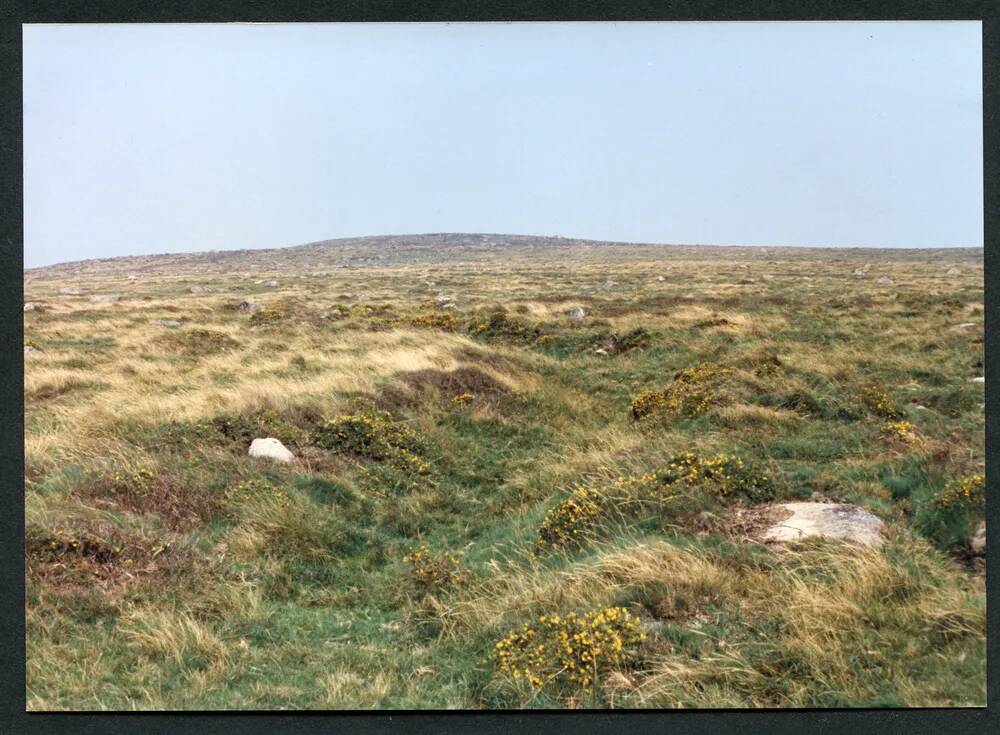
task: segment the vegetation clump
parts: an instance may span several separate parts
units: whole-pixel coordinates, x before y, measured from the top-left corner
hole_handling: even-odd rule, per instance
[[[652,340],[652,334],[642,326],[621,334],[615,333],[607,333],[599,334],[594,338],[593,343],[596,348],[604,350],[608,355],[621,355],[634,351],[648,348]]]
[[[276,303],[259,309],[252,312],[249,319],[249,324],[254,327],[274,324],[283,320],[288,317],[288,309],[286,304],[282,303]]]
[[[710,363],[702,363],[695,366],[679,371],[669,385],[661,389],[643,391],[634,398],[631,405],[632,417],[637,421],[655,414],[663,413],[691,417],[705,413],[712,405],[721,401],[724,397],[720,392],[720,384],[724,378],[730,374],[732,370]]]
[[[586,690],[597,685],[601,677],[635,657],[646,635],[640,620],[621,607],[604,607],[580,614],[575,613],[541,615],[534,624],[527,623],[509,633],[494,645],[493,656],[499,671],[518,681],[524,681],[533,687],[562,686],[572,691]]]
[[[769,475],[758,472],[741,458],[723,453],[704,457],[689,451],[677,455],[665,466],[647,474],[635,476],[625,475],[599,488],[582,486],[574,489],[568,498],[548,512],[540,527],[535,553],[551,549],[579,547],[585,542],[590,532],[603,522],[621,518],[633,517],[645,511],[662,514],[668,504],[686,493],[705,491],[721,502],[737,498],[755,504],[774,497],[774,483]]]
[[[956,507],[985,510],[985,476],[980,473],[975,473],[955,481],[939,494],[937,501],[938,505],[945,508]]]
[[[468,577],[467,570],[455,556],[448,554],[434,554],[427,545],[423,545],[402,557],[402,561],[409,566],[408,573],[409,578],[419,587],[426,590],[440,590],[463,583]]]
[[[474,336],[489,340],[499,339],[525,343],[536,342],[543,334],[539,327],[519,318],[509,316],[505,311],[495,311],[485,319],[478,319],[469,326],[469,332]]]
[[[458,328],[460,323],[458,319],[454,314],[442,313],[428,313],[424,314],[419,314],[411,317],[405,322],[410,326],[419,328],[436,329],[448,332],[453,332]]]
[[[190,357],[204,356],[224,352],[238,348],[240,343],[225,333],[216,330],[200,329],[174,332],[162,335],[159,339],[160,342]]]
[[[379,461],[396,457],[402,453],[421,454],[425,449],[417,434],[403,422],[395,420],[393,416],[387,412],[373,409],[351,414],[342,414],[321,423],[312,432],[312,442],[321,448]]]
[[[889,421],[897,420],[902,416],[901,412],[896,409],[890,397],[879,387],[873,385],[863,388],[861,395],[861,401],[868,409],[877,415]]]
[[[916,430],[916,426],[910,422],[902,420],[896,421],[888,421],[883,426],[882,433],[888,438],[910,444],[914,444],[918,443],[922,440]]]

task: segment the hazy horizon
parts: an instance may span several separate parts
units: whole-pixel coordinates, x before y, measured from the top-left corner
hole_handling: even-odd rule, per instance
[[[284,247],[331,239],[455,232],[547,236],[654,244],[790,247],[983,247],[981,24],[977,22],[312,24],[25,25],[24,30],[25,267],[118,256]]]

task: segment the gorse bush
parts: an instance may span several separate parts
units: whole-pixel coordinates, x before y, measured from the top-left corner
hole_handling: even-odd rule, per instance
[[[898,419],[902,416],[901,412],[896,409],[890,397],[878,386],[870,385],[863,389],[861,395],[861,401],[865,407],[877,415],[890,421]]]
[[[455,331],[459,325],[459,320],[454,314],[430,313],[425,314],[419,314],[409,318],[406,322],[409,326],[421,328],[437,329],[449,332]]]
[[[468,330],[474,336],[481,337],[487,339],[505,339],[520,342],[533,342],[539,339],[542,335],[541,329],[536,325],[531,324],[526,321],[498,311],[491,314],[485,319],[478,319],[470,324]]]
[[[725,397],[720,390],[720,384],[724,378],[730,374],[732,370],[709,363],[703,363],[678,372],[671,383],[662,389],[643,391],[634,398],[631,405],[631,414],[636,421],[655,414],[665,413],[690,417],[699,415],[707,411],[713,404],[721,402]]]
[[[277,323],[288,317],[288,308],[286,304],[280,302],[259,309],[251,313],[249,320],[250,326],[262,326]]]
[[[936,502],[942,507],[959,507],[973,509],[985,509],[985,475],[976,473],[955,481],[939,494]]]
[[[409,565],[408,576],[419,587],[426,590],[441,590],[464,582],[468,576],[467,571],[455,556],[448,554],[435,554],[427,546],[423,545],[402,557],[402,561]]]
[[[383,460],[396,457],[402,453],[423,453],[424,446],[415,432],[407,425],[394,419],[388,412],[371,410],[364,412],[340,415],[321,423],[312,431],[312,442],[323,449],[332,450],[368,459]]]
[[[883,426],[882,431],[883,435],[893,440],[898,440],[908,444],[913,444],[920,443],[921,439],[916,430],[915,425],[907,421],[900,420],[886,422]]]
[[[664,467],[640,476],[622,476],[602,487],[578,487],[560,504],[548,512],[540,527],[535,549],[537,553],[550,549],[564,547],[569,548],[583,545],[594,529],[602,523],[648,513],[661,514],[672,501],[687,493],[703,491],[722,501],[737,499],[755,503],[766,501],[774,497],[774,483],[769,475],[758,471],[739,457],[723,454],[702,457],[691,451],[677,455]]]
[[[321,448],[375,462],[362,468],[362,483],[373,491],[400,494],[433,487],[432,464],[424,457],[427,447],[417,433],[404,423],[396,420],[387,412],[369,409],[358,413],[341,415],[320,423],[312,432],[312,442]]]
[[[569,498],[548,512],[541,525],[537,545],[538,550],[582,544],[583,536],[600,518],[605,500],[596,489],[581,487],[574,490]]]
[[[591,689],[610,670],[627,662],[636,655],[639,646],[646,637],[640,620],[621,607],[607,607],[580,614],[575,613],[542,615],[534,624],[526,623],[503,638],[494,645],[493,657],[500,672],[534,687],[568,685],[571,690]]]

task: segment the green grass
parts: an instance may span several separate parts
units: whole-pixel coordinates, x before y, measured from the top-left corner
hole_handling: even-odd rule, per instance
[[[837,254],[735,255],[629,248],[567,259],[521,253],[506,263],[442,263],[408,255],[374,270],[346,269],[331,276],[254,273],[283,284],[267,291],[233,275],[182,280],[165,275],[122,287],[95,275],[94,292],[135,292],[106,310],[53,298],[47,313],[25,315],[27,333],[45,352],[26,361],[26,522],[33,539],[60,529],[82,529],[124,552],[28,549],[26,700],[30,709],[510,708],[563,707],[838,707],[982,705],[985,700],[985,561],[969,547],[984,508],[941,505],[942,492],[984,466],[982,386],[967,380],[982,373],[981,329],[951,330],[958,322],[981,321],[982,283],[967,254],[866,254],[900,284],[894,299]],[[737,514],[765,497],[694,484],[672,486],[670,496],[616,499],[578,546],[538,551],[539,529],[576,487],[607,488],[620,476],[653,473],[682,452],[737,455],[771,478],[774,499],[822,499],[860,504],[886,521],[885,544],[875,551],[819,540],[792,547],[765,547],[739,525]],[[640,619],[647,636],[635,652],[601,668],[595,687],[576,690],[564,681],[533,688],[499,670],[492,654],[497,640],[539,616],[622,606]],[[669,386],[679,371],[704,363],[728,369],[716,401],[702,411],[630,415],[635,395]],[[460,564],[463,575],[439,587],[419,580],[403,557],[423,546]],[[915,425],[916,443],[891,438],[862,396],[872,384],[885,392],[895,412]],[[277,436],[299,457],[287,466],[253,460],[245,451],[256,436]],[[457,296],[456,322],[412,321],[440,291]],[[266,305],[291,304],[280,320],[237,313],[232,304],[252,295]],[[186,315],[181,331],[147,326],[145,312]],[[952,261],[962,264],[961,279],[940,279]],[[41,279],[39,301],[64,283]],[[339,302],[346,315],[324,320],[320,314]],[[563,313],[580,303],[588,315],[578,322]],[[378,295],[366,303],[344,295],[363,291]],[[216,290],[191,296],[194,282]]]

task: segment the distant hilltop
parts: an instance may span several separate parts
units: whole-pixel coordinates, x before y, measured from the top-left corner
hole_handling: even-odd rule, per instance
[[[424,234],[371,236],[333,239],[287,247],[126,256],[69,262],[25,270],[26,277],[43,280],[50,278],[112,276],[119,272],[140,275],[195,273],[221,273],[237,271],[270,272],[394,266],[410,263],[417,264],[490,262],[510,254],[543,258],[587,257],[599,249],[601,257],[622,256],[657,259],[703,259],[739,257],[781,260],[808,258],[821,253],[830,258],[830,249],[805,247],[636,243],[590,240],[569,237],[470,233],[430,233]],[[892,258],[921,260],[956,259],[982,264],[983,248],[855,248],[837,248],[837,256],[847,260]]]

